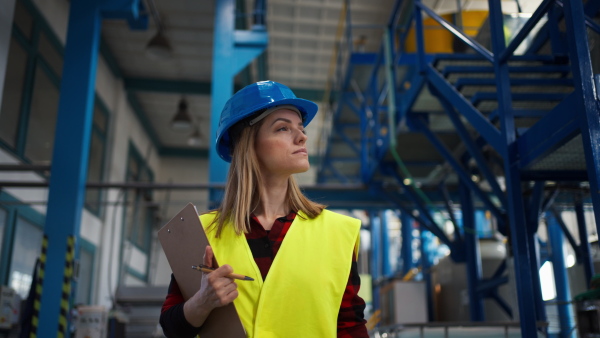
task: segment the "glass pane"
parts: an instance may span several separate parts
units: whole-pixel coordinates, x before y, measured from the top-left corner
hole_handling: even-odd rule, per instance
[[[42,68],[37,66],[30,112],[25,153],[25,156],[34,162],[38,163],[43,162],[49,163],[51,160],[53,146],[59,96],[59,90],[55,85],[48,77]]]
[[[39,42],[38,47],[39,52],[43,58],[50,66],[54,71],[58,77],[61,77],[63,64],[63,57],[56,48],[50,41],[45,33],[41,33]]]
[[[94,109],[94,124],[104,135],[106,132],[107,118],[107,114],[100,108],[98,104],[95,104]]]
[[[104,149],[104,144],[98,132],[94,130],[92,133],[88,171],[88,182],[98,182],[102,181],[102,173]],[[101,193],[101,189],[86,189],[86,204],[92,211],[97,212],[99,211],[99,206]]]
[[[16,1],[15,3],[14,22],[24,35],[30,40],[32,31],[33,23],[33,18],[29,12],[20,1]]]
[[[27,297],[32,280],[35,263],[39,255],[43,236],[42,229],[27,221],[18,217],[17,221],[14,241],[14,245],[10,267],[10,278],[9,285],[16,290],[19,295],[24,299]]]
[[[129,159],[128,170],[128,177],[125,179],[128,181],[137,181],[139,180],[138,176],[138,172],[139,168],[138,167],[138,163],[133,156],[130,155]]]
[[[6,224],[7,213],[5,209],[0,208],[0,252],[2,252],[3,241],[5,228],[6,228],[5,224]]]
[[[75,302],[78,304],[82,304],[89,305],[91,300],[91,294],[92,280],[94,261],[93,253],[89,251],[83,249],[80,251],[79,264],[79,275],[77,284],[76,297]]]
[[[24,83],[26,68],[28,59],[28,55],[16,40],[12,38],[10,44],[10,48],[7,63],[5,82],[2,99],[2,104],[0,110],[0,138],[9,145],[15,148],[17,134]]]

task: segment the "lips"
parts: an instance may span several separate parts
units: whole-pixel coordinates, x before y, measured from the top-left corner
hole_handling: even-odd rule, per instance
[[[294,154],[301,154],[299,153],[307,154],[307,152],[306,148],[302,148],[298,150],[293,153]]]

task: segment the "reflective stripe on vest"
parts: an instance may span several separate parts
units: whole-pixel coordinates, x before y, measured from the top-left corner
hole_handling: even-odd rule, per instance
[[[240,316],[248,337],[264,338],[275,337],[337,337],[337,319],[342,299],[349,277],[353,252],[358,254],[360,224],[359,220],[323,209],[320,215],[311,220],[300,211],[285,237],[269,271],[267,280],[263,282],[260,271],[255,262],[245,236],[237,236],[231,224],[226,224],[219,239],[215,238],[216,226],[206,231],[207,235],[219,264],[230,264],[235,272],[252,277],[255,281],[237,281],[239,296],[234,302],[237,311]],[[206,229],[215,217],[216,213],[200,215],[202,223]]]

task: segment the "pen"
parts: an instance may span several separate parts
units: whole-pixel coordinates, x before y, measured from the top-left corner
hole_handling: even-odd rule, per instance
[[[234,279],[243,280],[254,281],[254,279],[250,277],[239,274],[233,273],[226,276],[226,277]],[[204,272],[209,273],[215,270],[214,268],[211,268],[205,265],[200,265],[198,266],[192,266],[192,269]]]

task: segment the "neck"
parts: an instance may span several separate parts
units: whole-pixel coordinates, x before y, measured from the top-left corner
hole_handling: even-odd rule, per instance
[[[267,177],[262,177],[263,183],[259,188],[260,198],[260,202],[254,211],[255,216],[257,216],[265,229],[269,230],[276,218],[286,216],[289,212],[289,206],[286,198],[288,187],[288,177],[283,178]]]

